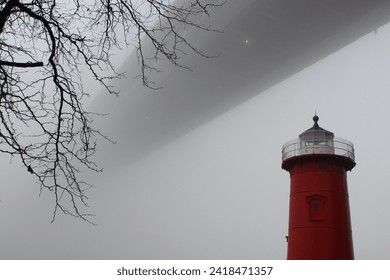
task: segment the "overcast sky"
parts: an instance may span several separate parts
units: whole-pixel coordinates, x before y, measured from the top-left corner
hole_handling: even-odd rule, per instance
[[[9,165],[8,158],[2,157],[2,186],[0,190],[0,259],[7,259],[81,259],[286,259],[286,239],[288,224],[289,175],[281,166],[281,146],[312,126],[312,118],[316,109],[320,126],[354,143],[357,165],[348,175],[354,246],[356,259],[390,259],[390,222],[388,218],[390,211],[390,178],[388,159],[390,155],[390,93],[390,26],[386,25],[223,114],[192,131],[127,163],[123,158],[119,167],[115,158],[109,158],[103,165],[117,167],[104,174],[90,177],[97,187],[90,193],[90,206],[96,217],[97,227],[59,214],[55,223],[50,224],[53,206],[49,192],[39,196],[39,189],[28,173],[17,164]],[[127,110],[122,98],[117,98],[111,108]],[[124,148],[128,135],[123,133],[118,140]],[[110,143],[101,145],[100,150],[111,149]],[[115,123],[116,127],[126,127],[125,123]]]

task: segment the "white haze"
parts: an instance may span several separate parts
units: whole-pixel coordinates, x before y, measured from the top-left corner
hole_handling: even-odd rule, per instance
[[[390,103],[390,26],[388,25],[348,46],[194,130],[127,163],[125,159],[108,158],[103,164],[109,172],[91,177],[97,187],[90,192],[90,210],[95,213],[98,226],[92,226],[81,221],[60,215],[55,223],[50,224],[53,207],[50,194],[45,192],[39,198],[39,190],[29,174],[17,163],[10,165],[7,156],[2,156],[2,186],[0,190],[0,258],[5,259],[239,259],[285,259],[288,216],[289,176],[281,167],[281,146],[312,125],[312,117],[316,109],[322,127],[353,142],[355,146],[357,166],[348,175],[355,255],[356,259],[390,259],[390,223],[387,216],[390,211],[390,177],[388,159],[390,155],[390,116],[388,107]],[[126,105],[120,97],[110,104],[117,110],[126,110]],[[131,135],[117,133],[120,147],[126,147],[126,138]],[[99,151],[114,149],[108,142],[100,146]],[[126,122],[112,124],[114,131],[126,126]]]

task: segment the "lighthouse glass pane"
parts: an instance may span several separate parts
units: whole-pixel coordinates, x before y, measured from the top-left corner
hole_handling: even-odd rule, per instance
[[[301,136],[300,139],[304,146],[322,145],[333,146],[333,136],[331,135],[327,135],[326,133],[322,132],[310,132],[312,133],[308,133]]]

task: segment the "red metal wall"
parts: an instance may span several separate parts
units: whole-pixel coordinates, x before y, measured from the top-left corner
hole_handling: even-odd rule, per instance
[[[328,155],[309,155],[290,159],[287,170],[290,172],[291,182],[289,219],[288,247],[287,259],[354,259],[349,203],[346,173],[346,165],[345,158]]]

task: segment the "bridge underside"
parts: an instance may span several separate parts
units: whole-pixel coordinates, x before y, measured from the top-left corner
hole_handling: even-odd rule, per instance
[[[205,59],[190,54],[182,62],[191,67],[193,72],[161,64],[164,71],[155,78],[157,82],[163,89],[154,91],[144,88],[139,81],[129,78],[120,82],[119,87],[121,91],[120,98],[100,96],[93,106],[100,111],[111,111],[111,116],[107,118],[99,125],[102,131],[116,139],[124,139],[107,152],[102,151],[105,160],[113,156],[118,164],[135,160],[161,147],[258,94],[347,45],[390,21],[390,2],[386,0],[271,0],[242,0],[227,2],[223,8],[212,10],[212,17],[206,20],[225,32],[204,34],[197,31],[191,31],[187,37],[201,49],[210,54],[218,54],[217,58]],[[138,73],[136,54],[132,54],[123,65],[128,77],[135,77]]]

